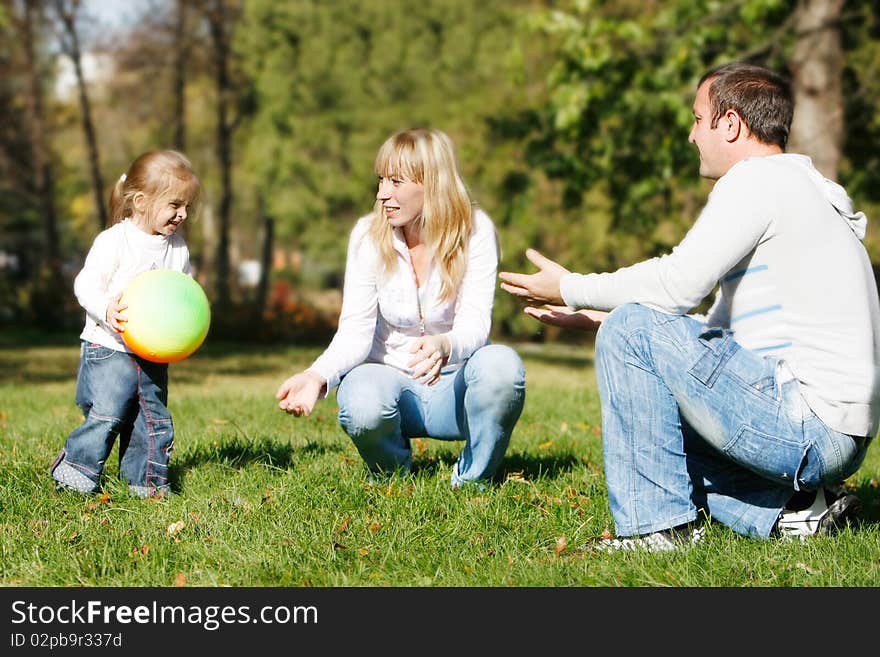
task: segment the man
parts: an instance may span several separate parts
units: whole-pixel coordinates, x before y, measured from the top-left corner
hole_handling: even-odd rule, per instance
[[[700,216],[673,252],[609,273],[576,275],[531,249],[526,255],[540,270],[532,275],[501,272],[503,289],[533,304],[525,312],[549,324],[597,328],[596,369],[602,410],[604,462],[610,505],[618,538],[599,542],[600,549],[671,550],[701,538],[700,510],[739,533],[759,537],[824,533],[843,525],[857,512],[858,498],[835,487],[858,469],[877,430],[880,405],[880,302],[869,259],[862,243],[867,222],[863,212],[855,213],[844,189],[822,176],[806,156],[784,153],[793,112],[790,87],[784,79],[764,67],[737,62],[713,69],[700,80],[693,105],[694,121],[689,140],[700,152],[700,175],[717,181]],[[705,318],[687,315],[717,286],[717,296]]]

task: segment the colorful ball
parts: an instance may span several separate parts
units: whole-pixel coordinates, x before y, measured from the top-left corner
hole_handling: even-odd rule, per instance
[[[132,280],[121,295],[120,302],[129,306],[122,312],[126,316],[125,329],[121,334],[126,345],[137,355],[152,362],[165,363],[180,361],[188,357],[200,347],[207,335],[210,324],[210,306],[204,290],[194,279],[183,273],[171,270],[155,269],[141,273]]]

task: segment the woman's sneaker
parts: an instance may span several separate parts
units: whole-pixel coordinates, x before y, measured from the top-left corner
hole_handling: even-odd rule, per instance
[[[802,540],[806,537],[814,535],[830,535],[855,522],[861,510],[861,502],[857,496],[847,492],[841,487],[829,487],[812,492],[796,495],[779,517],[771,535],[787,538],[797,538]],[[803,501],[804,495],[812,497],[812,501]]]

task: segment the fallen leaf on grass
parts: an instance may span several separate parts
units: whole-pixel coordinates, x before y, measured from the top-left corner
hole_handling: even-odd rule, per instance
[[[167,532],[170,536],[174,536],[185,528],[185,522],[181,520],[168,524]]]
[[[361,556],[365,556],[368,554],[368,550],[364,548],[360,548],[359,550],[358,548],[358,554]]]
[[[377,522],[374,522],[369,525],[369,530],[373,533],[377,532],[381,527],[381,524]]]
[[[814,576],[820,574],[820,572],[810,567],[803,563],[798,562],[795,567],[802,569],[808,574]]]
[[[538,448],[543,450],[549,448],[553,443],[552,439],[538,445]]]
[[[567,542],[566,537],[563,535],[556,540],[555,548],[555,552],[558,557],[563,551],[564,552],[567,546]]]
[[[178,573],[175,578],[174,583],[175,587],[183,587],[187,585],[187,579],[186,575],[182,573]]]
[[[350,516],[347,516],[340,525],[335,531],[337,535],[342,533],[346,531],[350,522]]]

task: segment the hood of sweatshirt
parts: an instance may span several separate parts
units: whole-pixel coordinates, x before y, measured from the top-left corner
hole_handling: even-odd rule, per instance
[[[853,206],[853,202],[843,187],[837,183],[825,177],[815,168],[810,157],[799,154],[779,154],[771,157],[783,159],[804,171],[823,193],[826,198],[850,227],[860,240],[864,239],[867,226],[867,218],[863,211],[855,212]]]

